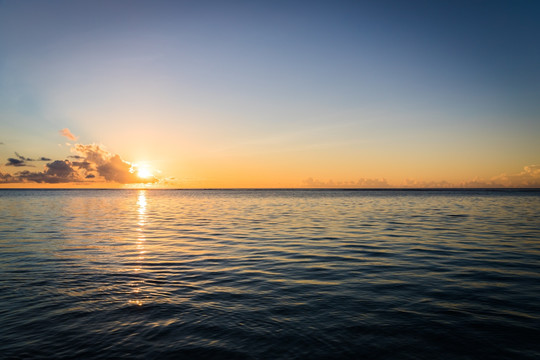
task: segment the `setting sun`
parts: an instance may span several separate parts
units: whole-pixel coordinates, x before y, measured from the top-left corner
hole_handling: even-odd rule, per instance
[[[153,175],[151,171],[146,167],[138,167],[137,170],[137,177],[145,179],[153,177]]]
[[[350,359],[355,358],[540,359],[540,287],[540,45],[540,5],[540,1],[430,1],[422,0],[346,1],[202,1],[94,0],[0,1],[0,328],[0,358],[155,358]]]

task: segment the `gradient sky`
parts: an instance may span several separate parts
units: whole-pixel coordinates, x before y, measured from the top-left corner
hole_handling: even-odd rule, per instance
[[[75,144],[99,144],[109,155],[149,168],[158,180],[154,186],[192,187],[447,186],[540,186],[540,2],[534,1],[133,1],[0,1],[0,174],[11,183],[0,186],[19,186],[20,170],[43,174],[54,167],[48,161],[27,161],[25,166],[13,166],[9,159],[46,159],[75,161],[72,156],[88,156],[73,149]],[[76,142],[63,137],[58,131],[68,128],[77,138]],[[92,181],[106,180],[98,170]],[[124,183],[109,179],[106,187]]]

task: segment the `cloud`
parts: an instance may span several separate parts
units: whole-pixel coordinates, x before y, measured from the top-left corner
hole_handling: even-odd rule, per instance
[[[69,139],[73,141],[76,141],[78,138],[78,136],[76,136],[70,132],[71,131],[67,128],[65,128],[59,131],[59,133],[63,136],[64,136]]]
[[[5,183],[20,182],[16,180],[11,174],[5,173],[0,172],[0,183]]]
[[[15,153],[15,154],[20,160],[25,161],[51,161],[51,159],[43,156],[36,159],[28,158],[23,156],[16,152]]]
[[[122,159],[119,155],[110,153],[101,146],[96,144],[84,145],[80,144],[76,144],[73,149],[78,155],[78,159],[84,158],[84,162],[78,166],[85,168],[92,166],[95,170],[94,175],[103,177],[105,181],[125,184],[147,182],[156,182],[159,180],[155,177],[143,180],[137,176],[134,166],[130,163]]]
[[[82,179],[79,173],[73,167],[70,161],[66,160],[57,160],[45,165],[43,171],[38,171],[34,172],[27,170],[21,171],[14,174],[6,174],[0,173],[0,183],[25,183],[29,182],[42,183],[57,183],[80,182]]]
[[[94,171],[95,169],[93,165],[90,162],[86,161],[79,161],[81,162],[75,161],[77,162],[72,162],[72,165],[75,167],[83,169],[87,171]]]
[[[30,166],[32,165],[28,165],[24,160],[12,158],[7,158],[8,162],[4,165],[7,166],[12,166],[19,167],[26,166]]]
[[[407,179],[400,184],[389,184],[386,179],[370,179],[362,178],[356,181],[333,181],[335,180],[322,181],[311,178],[306,179],[302,183],[304,187],[315,188],[540,188],[540,165],[529,165],[524,167],[522,171],[516,174],[503,174],[487,179],[475,178],[471,180],[460,182],[451,182],[443,180],[439,181],[427,181]]]
[[[77,175],[77,171],[72,167],[72,163],[67,160],[56,160],[46,165],[45,175],[54,176],[59,178],[77,180],[78,176]]]
[[[303,181],[303,185],[307,187],[314,188],[387,188],[391,186],[386,179],[381,179],[361,178],[356,181],[336,181],[332,180],[326,181],[321,181],[317,179],[309,178]]]
[[[28,166],[33,167],[34,165],[27,164],[27,162],[40,161],[51,161],[51,159],[46,157],[40,157],[37,159],[28,158],[19,154],[18,152],[15,152],[16,158],[10,158],[6,159],[9,161],[4,165],[9,166],[13,166],[17,167]]]
[[[491,179],[493,181],[501,184],[506,187],[528,187],[535,188],[540,187],[540,165],[529,165],[524,167],[520,173],[511,175],[503,174],[497,176]]]
[[[82,145],[84,144],[75,144],[71,151],[76,153],[76,155],[71,155],[77,159],[83,159],[99,166],[104,164],[108,162],[113,155],[109,152],[104,149],[103,146],[96,144]]]
[[[57,160],[50,163],[46,164],[43,172],[37,172],[23,171],[16,174],[22,181],[20,182],[54,183],[59,183],[80,182],[82,179],[79,173],[73,168],[71,163],[67,160]]]
[[[141,179],[135,174],[130,164],[122,160],[118,155],[114,155],[108,162],[97,167],[98,174],[102,176],[108,181],[112,181],[125,184],[130,183],[140,183]]]
[[[442,188],[540,188],[540,165],[529,165],[524,167],[522,171],[516,174],[501,174],[488,179],[474,178],[474,179],[458,183],[450,183],[445,181],[437,182],[422,182],[410,181],[406,182],[406,187],[419,187]]]
[[[439,181],[424,181],[412,179],[406,179],[401,186],[397,187],[412,188],[450,188],[461,187],[461,186],[457,184],[451,183],[445,180]]]
[[[40,183],[67,183],[112,182],[123,184],[148,183],[154,183],[160,181],[155,177],[148,179],[143,179],[137,176],[136,167],[132,164],[122,159],[119,155],[110,153],[100,145],[94,144],[85,145],[81,144],[77,144],[72,147],[72,151],[77,154],[68,156],[67,160],[56,160],[48,163],[44,166],[43,171],[22,171],[11,174],[6,174],[0,173],[0,183],[25,183],[29,182]],[[6,166],[30,166],[25,161],[37,161],[23,156],[16,153],[17,158],[9,158]],[[49,161],[51,160],[42,156],[39,161]]]
[[[15,151],[15,154],[20,160],[25,161],[34,161],[33,159],[29,158],[27,158],[23,156],[16,152]]]

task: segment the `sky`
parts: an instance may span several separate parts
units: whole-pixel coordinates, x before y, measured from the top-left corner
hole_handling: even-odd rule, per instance
[[[0,187],[162,187],[185,188],[403,187],[540,187],[540,3],[536,1],[118,1],[50,1],[0,1]]]

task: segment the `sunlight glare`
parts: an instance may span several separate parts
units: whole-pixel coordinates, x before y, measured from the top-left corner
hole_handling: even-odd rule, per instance
[[[137,177],[145,179],[153,177],[153,175],[151,171],[146,167],[139,166],[137,169]]]

